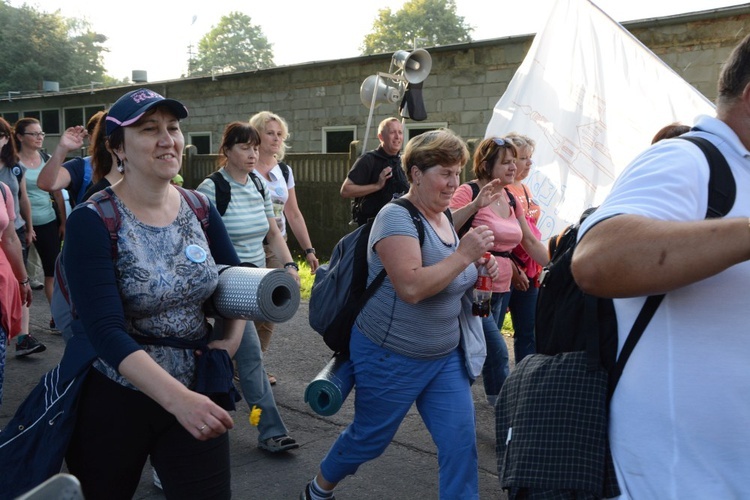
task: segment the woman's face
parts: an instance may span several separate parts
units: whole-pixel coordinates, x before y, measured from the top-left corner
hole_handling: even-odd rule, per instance
[[[17,136],[21,145],[21,149],[26,151],[35,150],[39,150],[42,148],[44,137],[40,124],[36,123],[30,123],[25,129],[23,133],[18,133]]]
[[[180,170],[184,145],[184,138],[179,125],[179,121],[168,109],[159,107],[154,112],[148,113],[133,125],[124,128],[124,138],[122,146],[115,152],[126,163],[126,174],[131,171],[136,174],[151,178],[161,179],[169,182]]]
[[[518,148],[518,156],[516,161],[517,171],[515,177],[515,181],[519,181],[523,180],[528,176],[531,167],[533,163],[532,160],[533,149],[527,146],[526,147]]]
[[[517,170],[515,157],[512,149],[508,148],[502,148],[502,152],[499,153],[492,168],[491,175],[492,180],[499,179],[504,187],[505,186],[513,183],[514,181]]]
[[[458,163],[450,166],[437,165],[422,171],[414,172],[412,177],[417,185],[416,190],[421,201],[437,213],[445,211],[449,206],[454,193],[457,188],[460,184],[460,175],[463,165]]]
[[[265,125],[265,129],[261,135],[261,140],[260,151],[263,153],[273,155],[278,153],[284,140],[284,134],[281,126],[276,120],[269,120]]]
[[[259,145],[247,142],[249,143],[237,143],[225,151],[225,155],[227,158],[227,166],[234,169],[247,173],[254,169],[259,155]]]

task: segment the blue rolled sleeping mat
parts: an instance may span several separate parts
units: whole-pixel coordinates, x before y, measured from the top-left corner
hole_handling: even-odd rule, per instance
[[[327,364],[308,385],[305,391],[304,399],[317,414],[324,416],[329,416],[337,413],[354,386],[353,365],[348,355],[335,354]]]

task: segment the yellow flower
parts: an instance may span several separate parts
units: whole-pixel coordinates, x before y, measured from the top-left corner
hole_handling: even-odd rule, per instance
[[[254,404],[251,411],[249,416],[249,420],[250,424],[254,426],[258,426],[261,416],[262,410],[256,406]]]

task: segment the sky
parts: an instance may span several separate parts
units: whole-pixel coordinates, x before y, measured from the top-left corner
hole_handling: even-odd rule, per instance
[[[261,27],[274,52],[274,62],[279,66],[360,56],[363,37],[370,32],[380,9],[389,8],[396,13],[406,0],[326,0],[319,2],[304,0],[271,1],[225,0],[131,0],[115,3],[75,0],[9,0],[10,5],[18,7],[25,3],[45,12],[60,11],[61,15],[89,20],[95,31],[107,37],[104,65],[108,74],[118,79],[131,78],[133,70],[146,71],[149,82],[175,79],[186,73],[190,47],[195,51],[199,41],[224,15],[238,11],[250,16],[253,24]],[[455,0],[458,14],[474,29],[471,35],[474,41],[524,34],[535,33],[545,22],[554,0],[493,1],[489,0]],[[623,22],[719,8],[743,3],[736,0],[594,0],[595,4],[616,21]],[[413,41],[405,40],[403,49],[413,49]]]

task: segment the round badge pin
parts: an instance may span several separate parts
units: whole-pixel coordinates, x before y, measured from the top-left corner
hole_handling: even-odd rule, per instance
[[[191,244],[186,247],[185,253],[187,258],[191,261],[196,263],[200,263],[204,262],[207,258],[207,253],[200,245]]]

